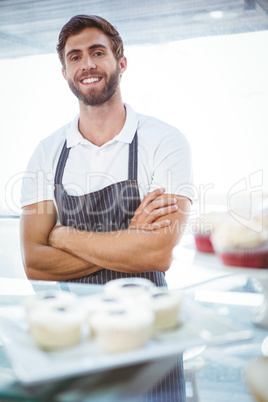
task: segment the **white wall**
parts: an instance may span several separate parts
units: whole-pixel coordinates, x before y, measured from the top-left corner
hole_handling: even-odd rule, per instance
[[[123,80],[123,88],[126,100],[133,104],[136,109],[159,117],[178,127],[188,138],[192,148],[195,183],[200,197],[202,197],[202,188],[208,189],[206,198],[226,203],[228,193],[237,193],[232,198],[232,202],[244,195],[246,202],[253,189],[268,194],[268,121],[267,117],[268,103],[268,54],[267,49],[268,31],[252,33],[193,39],[175,42],[168,45],[129,49],[129,68]],[[262,201],[259,196],[255,203]],[[254,184],[255,188],[250,187]]]

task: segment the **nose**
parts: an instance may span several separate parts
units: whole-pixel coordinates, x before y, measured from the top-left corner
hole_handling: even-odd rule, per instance
[[[92,69],[96,68],[96,64],[95,64],[90,56],[87,56],[83,58],[82,62],[81,69],[84,71],[88,69]]]

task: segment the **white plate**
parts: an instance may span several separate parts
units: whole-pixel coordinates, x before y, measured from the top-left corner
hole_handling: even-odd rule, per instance
[[[0,334],[6,351],[18,380],[25,385],[32,385],[39,382],[52,381],[72,376],[103,371],[165,357],[184,352],[187,348],[209,344],[218,344],[238,341],[252,338],[252,331],[245,329],[238,329],[228,322],[223,321],[217,317],[209,314],[206,310],[202,309],[190,300],[185,300],[182,307],[181,316],[182,325],[174,330],[159,333],[150,339],[146,346],[140,349],[122,353],[108,354],[102,353],[94,341],[86,341],[76,346],[56,352],[45,352],[36,347],[29,333],[25,318],[24,312],[21,306],[7,307],[0,309]]]

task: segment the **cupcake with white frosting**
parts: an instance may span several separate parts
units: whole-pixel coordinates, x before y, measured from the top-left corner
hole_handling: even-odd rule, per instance
[[[114,353],[123,352],[143,347],[149,339],[150,337],[154,320],[154,314],[148,309],[139,309],[129,306],[107,310],[104,310],[94,314],[91,320],[91,324],[96,335],[96,339],[103,351],[109,353]]]
[[[151,309],[155,316],[154,322],[153,326],[155,330],[164,330],[171,329],[179,325],[179,315],[183,296],[181,292],[173,290],[169,290],[165,287],[157,287],[152,289],[145,295],[142,298],[143,305]]]
[[[193,221],[194,236],[195,242],[196,247],[198,251],[209,253],[214,253],[213,245],[211,241],[211,237],[218,225],[226,219],[227,215],[225,212],[211,211],[211,212],[200,214],[198,218]]]
[[[147,292],[150,288],[156,287],[154,283],[149,280],[145,278],[133,277],[128,278],[121,278],[117,279],[107,282],[104,286],[104,294],[111,297],[136,298]]]
[[[262,230],[267,231],[268,229],[268,210],[265,210],[258,213],[253,216],[253,221],[256,226],[256,229],[257,227],[260,232]]]
[[[233,219],[230,219],[218,226],[216,231],[212,236],[212,242],[216,253],[225,265],[256,268],[268,268],[268,230],[264,228],[261,231],[257,222],[253,219],[247,226]]]
[[[245,369],[245,378],[248,385],[253,395],[256,402],[268,402],[268,389],[267,385],[268,371],[268,356],[263,356],[254,359],[248,363]]]
[[[83,311],[73,307],[65,307],[42,305],[44,306],[34,309],[29,313],[28,318],[30,332],[37,346],[45,350],[52,350],[66,348],[77,344],[81,341],[82,327],[85,317]]]
[[[86,298],[83,302],[82,306],[86,313],[86,323],[90,332],[89,333],[90,336],[94,337],[95,333],[94,329],[91,323],[92,318],[95,314],[109,311],[116,311],[120,310],[131,303],[131,299],[128,299],[120,297],[106,295],[104,292],[99,294],[93,295]]]
[[[68,307],[74,304],[77,299],[77,297],[74,293],[66,291],[54,290],[46,290],[33,295],[28,297],[23,301],[23,305],[25,309],[27,314],[31,313],[35,309],[42,307]]]

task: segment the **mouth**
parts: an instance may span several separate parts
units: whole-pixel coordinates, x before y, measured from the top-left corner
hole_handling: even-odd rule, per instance
[[[85,77],[87,78],[83,78],[83,79],[79,81],[83,84],[90,84],[101,81],[102,78],[100,77]]]

